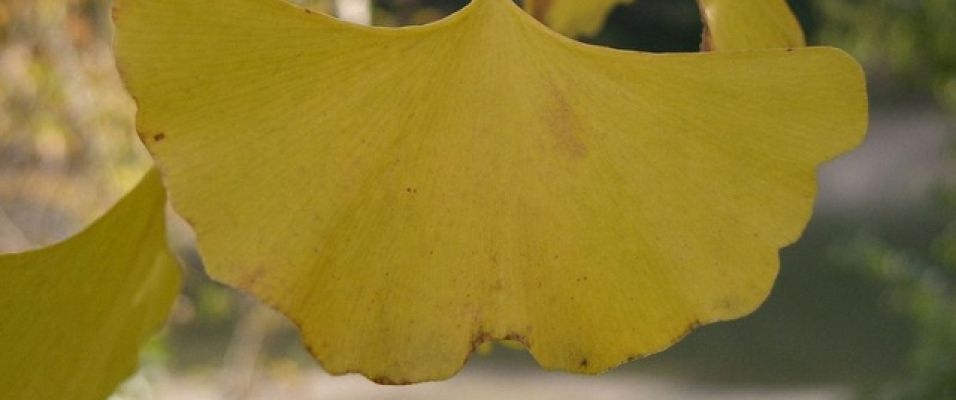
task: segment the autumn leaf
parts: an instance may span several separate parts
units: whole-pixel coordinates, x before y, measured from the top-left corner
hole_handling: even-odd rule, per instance
[[[3,399],[25,400],[46,399],[98,400],[106,398],[118,384],[135,371],[140,347],[164,322],[180,286],[180,270],[166,247],[164,210],[165,194],[157,172],[153,171],[108,213],[78,235],[51,247],[23,253],[0,255],[0,343],[0,389]]]
[[[192,223],[210,275],[245,290],[282,311],[300,326],[303,340],[329,372],[359,372],[381,383],[408,383],[447,378],[459,370],[474,348],[490,339],[521,341],[544,368],[599,374],[627,360],[661,351],[701,324],[737,318],[752,312],[766,298],[778,271],[778,249],[797,240],[811,213],[817,166],[859,144],[868,116],[862,69],[842,51],[828,48],[660,55],[620,51],[577,43],[544,27],[509,0],[477,0],[450,17],[431,25],[393,29],[355,26],[275,0],[120,0],[115,14],[118,63],[130,92],[139,100],[138,130],[163,172],[174,207]]]

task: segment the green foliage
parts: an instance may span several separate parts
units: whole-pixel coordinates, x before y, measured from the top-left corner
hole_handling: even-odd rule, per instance
[[[905,79],[911,84],[930,87],[951,110],[956,112],[956,28],[956,2],[949,0],[835,0],[817,2],[829,21],[822,34],[825,42],[841,43],[866,64],[886,66],[896,77]]]
[[[895,250],[873,238],[865,238],[850,247],[853,251],[843,255],[858,265],[862,264],[868,276],[875,278],[887,286],[890,301],[893,307],[911,319],[917,331],[917,337],[911,356],[911,363],[905,380],[891,384],[880,392],[877,398],[906,399],[956,399],[956,292],[956,275],[952,261],[936,264],[919,261],[914,256]],[[950,241],[947,249],[956,249]]]
[[[883,283],[887,288],[893,306],[911,320],[917,336],[911,352],[911,361],[904,380],[892,383],[878,391],[878,398],[907,399],[956,399],[956,255],[956,235],[949,233],[936,240],[939,257],[922,257],[892,248],[874,239],[865,239],[853,246],[854,251],[848,255],[855,266],[863,266],[866,275]],[[941,105],[956,116],[956,28],[956,2],[945,0],[902,1],[898,0],[841,0],[818,2],[830,22],[823,31],[824,40],[840,43],[872,67],[880,68],[896,82],[920,90],[930,90],[936,95]],[[948,203],[956,205],[952,197]]]

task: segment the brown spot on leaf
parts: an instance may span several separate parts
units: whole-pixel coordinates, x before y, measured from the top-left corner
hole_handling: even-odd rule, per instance
[[[114,2],[114,3],[111,7],[111,11],[110,13],[111,19],[114,24],[116,23],[119,15],[118,14],[120,10],[119,5]]]
[[[587,147],[579,135],[583,130],[580,125],[580,121],[574,112],[564,95],[557,90],[554,90],[552,105],[546,111],[543,116],[545,125],[551,134],[554,142],[559,149],[562,150],[573,158],[581,158],[587,155]]]
[[[510,333],[512,334],[505,335],[503,339],[504,340],[509,340],[514,341],[520,343],[524,346],[526,347],[530,347],[530,344],[526,336],[520,334],[514,333]]]
[[[155,142],[159,142],[165,139],[166,137],[167,136],[163,133],[158,133],[153,136],[154,143]]]
[[[583,369],[588,367],[589,362],[587,358],[582,358],[580,362],[579,363],[579,367]]]
[[[254,288],[266,274],[265,268],[259,267],[252,269],[245,277],[239,280],[239,286],[245,288]]]

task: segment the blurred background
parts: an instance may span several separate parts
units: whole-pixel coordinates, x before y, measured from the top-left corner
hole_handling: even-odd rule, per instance
[[[173,241],[185,264],[186,283],[167,328],[144,350],[141,370],[118,391],[114,399],[500,399],[956,399],[956,174],[953,136],[956,114],[956,0],[794,0],[789,2],[803,23],[811,43],[845,48],[865,65],[870,83],[872,114],[869,136],[863,148],[823,167],[817,212],[802,241],[782,251],[783,269],[771,298],[756,314],[741,320],[702,328],[666,352],[631,363],[601,377],[581,377],[539,370],[525,352],[504,347],[486,348],[470,362],[461,375],[449,381],[408,387],[380,387],[356,377],[327,377],[305,351],[289,322],[243,295],[208,280],[191,245],[188,229],[171,220]],[[15,251],[49,244],[73,234],[103,212],[137,181],[150,162],[134,134],[135,106],[125,92],[112,62],[110,0],[0,0],[0,251]],[[600,34],[582,41],[613,47],[649,51],[698,51],[702,28],[695,0],[641,0],[614,10]],[[305,6],[360,22],[392,26],[428,23],[460,8],[466,1],[438,0],[297,0]]]

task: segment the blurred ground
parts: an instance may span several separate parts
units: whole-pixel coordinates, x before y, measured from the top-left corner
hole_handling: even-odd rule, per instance
[[[731,388],[716,386],[697,386],[684,382],[643,376],[595,378],[579,377],[555,377],[532,373],[507,374],[493,371],[471,369],[449,383],[433,383],[407,387],[381,388],[356,377],[334,378],[317,371],[313,371],[295,379],[282,381],[265,381],[246,398],[253,400],[281,399],[322,400],[399,400],[454,399],[469,400],[502,398],[505,392],[508,398],[532,400],[640,400],[838,400],[851,398],[851,392],[845,388],[803,388],[799,389],[761,388]],[[198,400],[219,400],[218,394],[201,381],[191,381],[189,377],[180,380],[162,381],[157,385],[157,399]]]
[[[818,199],[818,211],[830,215],[851,216],[876,220],[885,215],[903,213],[912,216],[926,211],[942,183],[953,178],[954,163],[951,157],[952,150],[950,146],[952,123],[950,118],[929,100],[899,106],[874,104],[867,138],[863,146],[824,167],[820,176],[820,195]]]

